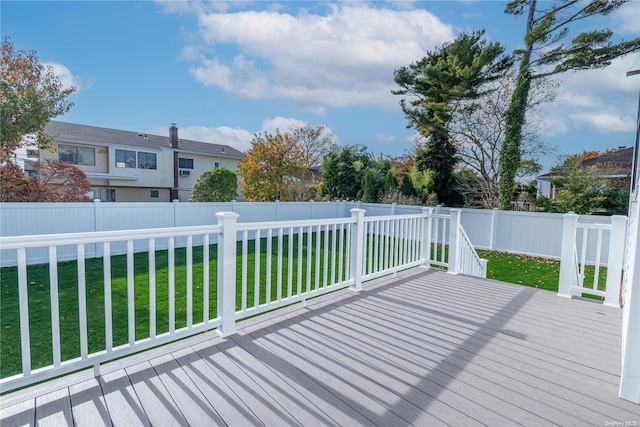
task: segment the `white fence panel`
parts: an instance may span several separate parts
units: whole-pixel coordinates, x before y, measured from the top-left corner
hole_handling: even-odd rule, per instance
[[[491,249],[493,245],[494,237],[494,219],[499,210],[462,209],[461,220],[461,224],[467,233],[469,238],[476,248]]]
[[[94,207],[92,203],[0,203],[0,236],[16,236],[38,234],[85,232],[94,231],[96,220],[94,213]],[[15,251],[0,250],[0,266],[16,266],[17,260]],[[48,252],[46,248],[36,248],[28,250],[28,260],[35,259],[44,262],[48,259]],[[61,259],[73,259],[76,255],[75,247],[61,247],[58,254]],[[93,256],[94,248],[88,248],[87,255]]]
[[[499,214],[496,226],[497,230],[494,249],[500,251],[514,252],[537,256],[547,257],[559,259],[562,241],[562,216],[554,214],[518,212],[509,212],[509,215]]]

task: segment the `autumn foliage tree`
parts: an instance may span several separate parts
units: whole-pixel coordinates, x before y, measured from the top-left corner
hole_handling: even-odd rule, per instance
[[[296,141],[289,133],[276,132],[276,134],[262,133],[255,134],[251,143],[252,147],[244,156],[239,164],[239,174],[241,178],[241,187],[244,197],[251,201],[267,201],[282,200],[294,182],[302,180],[309,169],[303,153]]]
[[[22,146],[25,136],[31,136],[29,143],[35,142],[39,148],[49,148],[52,140],[44,133],[44,128],[51,119],[68,111],[74,105],[65,99],[75,91],[74,87],[64,88],[62,82],[54,73],[51,67],[40,64],[34,51],[15,50],[9,37],[4,36],[0,50],[1,55],[0,64],[0,102],[2,106],[0,110],[0,163],[8,162],[13,151]]]
[[[46,161],[33,163],[33,165],[38,172],[38,177],[25,176],[21,168],[12,163],[6,163],[0,166],[0,202],[72,202],[89,201],[87,194],[91,189],[89,182],[84,172],[72,165],[56,160],[44,160]]]

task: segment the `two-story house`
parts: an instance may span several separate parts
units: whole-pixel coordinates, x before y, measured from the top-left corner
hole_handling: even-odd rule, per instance
[[[75,165],[85,172],[92,187],[93,198],[108,202],[114,201],[125,202],[169,201],[175,200],[188,201],[193,185],[202,173],[216,167],[225,167],[235,171],[243,154],[230,146],[180,139],[178,135],[178,129],[173,123],[169,129],[169,137],[55,121],[51,121],[45,128],[46,133],[55,140],[51,150],[30,150],[26,158],[35,160],[56,159]],[[29,169],[29,162],[25,162],[25,172]]]

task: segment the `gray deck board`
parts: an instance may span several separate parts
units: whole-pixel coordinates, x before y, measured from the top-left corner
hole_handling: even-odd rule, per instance
[[[112,424],[106,406],[101,387],[99,382],[96,378],[71,386],[69,390],[72,408],[72,413],[75,425],[79,427],[87,426],[88,427],[111,426]]]
[[[289,362],[258,343],[250,336],[233,336],[232,339],[246,351],[257,359],[264,365],[301,394],[313,398],[315,404],[332,418],[339,426],[375,426],[374,421],[367,418],[360,412],[309,376]]]
[[[72,426],[73,422],[69,392],[67,387],[44,395],[36,398],[36,411],[35,415],[36,421],[35,425],[41,427],[52,427],[68,425]]]
[[[620,363],[621,311],[591,301],[559,299],[553,293],[494,281],[417,268],[365,283],[363,292],[344,290],[260,316],[238,323],[238,334],[222,339],[214,331],[102,365],[102,375],[95,379],[85,371],[60,378],[0,397],[0,422],[1,426],[45,425],[183,426],[192,425],[265,426],[441,426],[573,426],[640,423],[640,406],[617,398]]]
[[[187,425],[187,422],[174,400],[149,362],[144,362],[125,369],[133,386],[135,392],[151,425],[158,426],[180,426]]]
[[[10,427],[35,426],[35,399],[29,399],[17,404],[0,409],[0,425],[3,427]]]
[[[184,371],[178,362],[170,355],[166,355],[151,360],[150,362],[162,382],[185,418],[190,425],[224,426],[225,424],[223,420],[206,398],[195,385]]]
[[[227,385],[241,401],[251,408],[253,412],[266,426],[301,425],[285,408],[289,402],[285,402],[279,403],[258,386],[252,378],[231,361],[225,353],[221,352],[218,347],[207,343],[202,343],[193,347],[200,357],[205,360],[216,373]]]
[[[215,372],[205,360],[201,359],[190,347],[172,354],[189,377],[220,415],[227,425],[232,426],[242,426],[246,425],[257,426],[262,424],[258,417],[235,394],[219,376]]]
[[[149,421],[135,392],[129,378],[124,369],[121,369],[104,375],[99,378],[105,402],[109,412],[112,423],[115,427],[136,426],[134,425],[150,426]]]

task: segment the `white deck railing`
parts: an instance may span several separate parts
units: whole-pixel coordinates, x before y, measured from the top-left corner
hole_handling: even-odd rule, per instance
[[[225,212],[216,214],[218,225],[9,237],[0,237],[0,248],[15,254],[19,315],[3,314],[3,324],[10,324],[21,332],[12,344],[3,336],[2,349],[4,358],[9,345],[20,355],[11,372],[3,371],[0,386],[2,392],[91,366],[98,372],[100,363],[214,328],[223,336],[235,333],[235,321],[346,287],[359,291],[363,281],[415,266],[450,266],[452,257],[444,252],[466,255],[472,248],[465,233],[445,234],[453,216],[459,233],[459,212],[448,215],[431,215],[431,208],[425,208],[421,214],[365,217],[363,209],[352,209],[350,218],[322,219],[279,222],[237,223],[238,213]],[[31,282],[36,266],[28,265],[28,251],[48,251],[48,295],[34,307],[34,291]],[[75,260],[65,261],[58,255],[61,247],[74,248]],[[87,255],[86,247],[99,248],[100,257]],[[76,349],[64,344],[69,336],[80,343]],[[464,261],[451,272],[468,273]],[[34,357],[36,347],[52,356]],[[77,301],[69,308],[69,289]],[[36,320],[31,316],[44,312],[47,318]],[[50,342],[44,343],[41,332],[43,327]],[[464,243],[465,249],[452,249],[459,243]]]
[[[558,295],[565,297],[588,295],[598,296],[604,298],[604,304],[609,306],[620,307],[620,296],[627,222],[627,216],[611,216],[611,224],[591,223],[578,223],[578,215],[570,213],[564,215],[563,236]],[[589,263],[587,254],[588,248],[595,248],[595,258]],[[606,280],[601,280],[601,269],[607,267]],[[587,276],[587,266],[593,266],[593,273]],[[586,285],[585,280],[589,276],[590,287]]]

